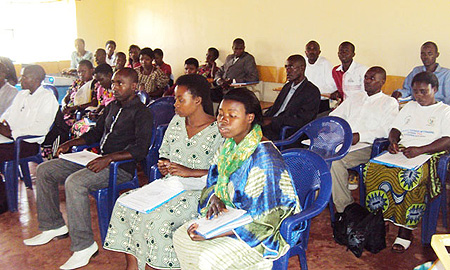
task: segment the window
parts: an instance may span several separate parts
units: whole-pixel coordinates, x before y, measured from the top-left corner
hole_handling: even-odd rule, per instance
[[[74,41],[77,35],[76,28],[76,12],[74,0],[0,0],[0,9],[3,13],[0,17],[0,56],[5,56],[10,58],[16,63],[25,63],[45,61],[51,61],[66,60],[70,59],[70,55],[74,48]]]

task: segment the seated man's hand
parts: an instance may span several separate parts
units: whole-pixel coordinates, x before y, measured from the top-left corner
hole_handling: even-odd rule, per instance
[[[57,150],[56,155],[58,158],[59,154],[63,153],[67,153],[70,149],[73,146],[70,143],[70,141],[68,141],[64,143],[59,146]]]
[[[413,158],[418,156],[422,154],[423,154],[422,148],[420,147],[406,147],[408,148],[401,149],[401,150],[406,157],[409,158]]]
[[[400,150],[398,143],[395,143],[391,142],[388,148],[389,153],[393,154],[397,154]]]
[[[343,99],[342,98],[339,92],[336,90],[335,92],[331,93],[330,98],[330,99],[339,101],[339,100]]]
[[[215,216],[216,217],[222,213],[223,212],[228,212],[228,211],[225,205],[221,200],[222,199],[218,198],[215,194],[213,195],[212,195],[209,201],[210,205],[209,204],[209,208],[206,214],[206,218],[209,219]]]
[[[174,175],[184,177],[188,177],[192,175],[192,169],[186,167],[182,165],[172,162],[170,162],[168,166],[168,170],[171,175]]]
[[[11,138],[12,136],[12,132],[8,123],[6,120],[3,120],[2,124],[1,122],[0,125],[0,134],[7,137]]]
[[[395,98],[396,99],[400,98],[401,96],[402,98],[402,93],[398,91],[394,91],[391,96]]]
[[[159,161],[158,159],[157,165],[160,172],[163,176],[166,176],[169,172],[169,168],[170,160],[166,159],[160,159]]]
[[[95,159],[89,162],[86,166],[86,168],[87,168],[95,173],[97,173],[108,167],[112,160],[107,154],[106,156],[102,156]]]
[[[352,144],[353,145],[357,144],[359,142],[360,138],[360,137],[359,133],[353,133]]]

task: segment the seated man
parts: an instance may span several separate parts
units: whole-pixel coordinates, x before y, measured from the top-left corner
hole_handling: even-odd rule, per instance
[[[151,133],[153,116],[135,94],[138,78],[136,71],[125,67],[113,75],[113,89],[116,100],[107,106],[105,113],[101,116],[92,130],[78,138],[70,140],[59,147],[58,154],[67,152],[74,146],[100,142],[101,156],[88,163],[86,167],[61,159],[54,159],[40,164],[37,169],[37,208],[39,227],[43,232],[32,238],[24,240],[25,245],[33,246],[46,244],[56,237],[67,237],[68,231],[71,238],[71,249],[74,253],[71,258],[59,269],[73,269],[81,267],[87,264],[92,256],[98,251],[98,247],[93,238],[89,201],[89,192],[108,187],[109,164],[114,161],[134,159],[135,163],[127,163],[120,166],[117,178],[118,183],[123,183],[132,179],[136,163],[145,158],[150,145]],[[68,223],[67,227],[59,208],[58,184],[65,184],[66,204]]]
[[[115,66],[114,61],[115,63],[116,54],[114,53],[116,48],[116,44],[115,41],[111,40],[108,40],[105,45],[106,59],[105,58],[106,63],[113,67]]]
[[[395,118],[398,112],[398,102],[393,98],[388,96],[381,92],[381,88],[384,84],[386,79],[386,73],[384,69],[380,67],[371,67],[365,74],[364,84],[365,92],[358,92],[348,98],[329,115],[332,116],[337,116],[342,118],[348,122],[353,132],[353,145],[359,142],[372,144],[376,138],[387,137],[389,127]],[[348,187],[348,173],[347,169],[357,166],[361,163],[365,163],[370,159],[371,147],[367,147],[355,151],[349,152],[343,159],[332,162],[331,172],[333,184],[332,185],[332,195],[335,206],[338,213],[342,213],[347,206],[354,202],[350,191]]]
[[[332,71],[332,75],[336,85],[337,91],[333,92],[330,98],[334,100],[342,100],[354,93],[364,91],[364,76],[368,68],[352,60],[355,55],[355,47],[351,42],[345,41],[340,44],[338,52],[338,56],[342,64],[334,67]]]
[[[253,56],[247,52],[245,52],[245,42],[240,38],[238,38],[233,41],[232,51],[233,49],[233,54],[228,55],[226,58],[225,63],[217,72],[215,76],[215,84],[220,87],[212,89],[212,98],[213,102],[219,102],[222,98],[224,89],[228,89],[231,83],[235,82],[239,83],[250,82],[254,82],[258,81],[258,73],[256,68],[256,64],[255,60]]]
[[[197,59],[191,57],[185,60],[184,68],[185,72],[184,74],[196,74],[198,73],[199,63]],[[175,84],[169,88],[169,89],[164,92],[163,96],[174,96],[174,91],[177,85]]]
[[[163,59],[164,55],[162,50],[158,48],[154,50],[155,58],[154,60],[156,65],[170,78],[172,74],[171,66],[163,61]]]
[[[210,47],[207,52],[206,57],[206,63],[203,65],[199,67],[199,74],[207,78],[208,79],[214,79],[216,74],[218,70],[218,68],[215,61],[217,60],[219,56],[219,52],[216,48],[212,47]]]
[[[314,119],[317,115],[320,103],[320,94],[319,89],[306,78],[304,74],[306,65],[305,60],[301,55],[291,55],[286,61],[285,67],[288,81],[282,89],[274,103],[274,105],[267,110],[264,115],[263,133],[265,137],[271,140],[276,140],[280,139],[280,132],[283,126],[294,126],[295,130],[290,130],[288,136],[292,134],[297,130]]]
[[[0,62],[0,116],[2,115],[11,104],[18,92],[18,91],[14,86],[10,85],[6,78],[7,78],[8,72],[7,73],[7,68],[4,64]]]
[[[93,56],[92,52],[86,51],[85,48],[85,42],[83,39],[79,38],[75,40],[75,45],[76,51],[73,52],[71,56],[71,63],[70,68],[74,70],[78,67],[79,62],[82,60],[88,60],[92,62],[93,64]]]
[[[20,136],[31,135],[43,136],[39,138],[25,140],[21,145],[21,157],[35,155],[39,150],[39,146],[44,140],[45,135],[47,134],[55,118],[59,105],[53,93],[41,86],[41,82],[45,79],[45,71],[40,65],[31,65],[24,68],[22,71],[21,85],[23,90],[18,93],[9,107],[0,118],[1,123],[0,126],[0,161],[12,160],[14,155],[14,144],[5,142],[10,142]]]
[[[98,48],[95,53],[94,55],[95,61],[97,65],[98,66],[102,64],[107,64],[106,61],[106,51],[104,49],[100,48]]]
[[[125,67],[127,59],[125,53],[121,52],[117,52],[119,53],[116,53],[113,66],[114,66],[114,70],[115,72]]]
[[[325,95],[330,95],[336,90],[336,86],[332,76],[332,65],[325,57],[319,56],[321,52],[320,49],[320,45],[316,41],[312,40],[306,44],[305,53],[307,57],[305,74],[308,79],[315,85],[319,88],[321,95],[321,101],[319,109],[319,113],[325,112],[330,110],[329,102],[329,98],[322,96]]]
[[[444,103],[450,105],[450,69],[445,68],[439,65],[436,60],[439,55],[438,49],[437,45],[433,42],[429,41],[424,43],[421,47],[420,55],[423,65],[415,67],[408,75],[405,80],[403,84],[403,88],[395,91],[392,95],[395,98],[412,96],[412,88],[411,83],[414,76],[419,73],[425,71],[433,72],[436,76],[438,78],[439,84],[438,92],[435,95],[435,99]]]

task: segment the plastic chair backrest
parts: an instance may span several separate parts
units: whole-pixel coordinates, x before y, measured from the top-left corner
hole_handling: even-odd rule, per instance
[[[160,125],[169,123],[173,117],[175,113],[174,108],[174,104],[175,102],[174,97],[163,97],[156,100],[148,105],[148,108],[152,111],[154,120],[153,121],[153,125],[155,129]]]
[[[52,91],[55,96],[58,101],[59,99],[59,94],[57,88],[55,86],[48,84],[43,84],[42,86],[47,89]]]
[[[289,169],[292,178],[303,210],[304,210],[311,206],[313,203],[320,204],[325,208],[331,196],[331,175],[327,165],[323,158],[314,152],[304,149],[293,148],[295,149],[289,149],[282,152],[283,157]],[[320,190],[320,192],[316,198],[316,191]]]

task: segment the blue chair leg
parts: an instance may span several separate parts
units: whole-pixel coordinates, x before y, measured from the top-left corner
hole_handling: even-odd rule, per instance
[[[108,202],[107,193],[107,189],[101,189],[92,194],[95,198],[97,201],[97,208],[99,227],[102,243],[103,244],[105,240],[110,220],[110,212],[108,208],[108,205],[107,200]]]
[[[334,205],[333,199],[331,196],[330,199],[328,206],[329,204],[330,215],[331,219],[331,223],[334,224],[335,220],[335,216]]]
[[[287,270],[288,268],[288,266],[290,253],[289,250],[285,255],[281,257],[278,260],[274,261],[273,260],[273,265],[272,269],[275,270]]]
[[[300,265],[302,270],[307,270],[308,268],[307,263],[306,254],[305,250],[301,249],[299,251],[298,258],[299,256]]]
[[[436,229],[437,223],[440,207],[442,197],[439,194],[439,196],[434,199],[434,200],[427,204],[427,208],[422,219],[422,231],[421,240],[423,245],[428,245],[431,243],[431,239],[432,235],[436,233]]]
[[[32,184],[31,175],[29,169],[28,162],[20,162],[20,169],[22,173],[23,180],[27,188],[32,189]]]
[[[4,178],[6,191],[8,206],[8,208],[10,212],[17,212],[18,210],[18,180],[16,172],[16,168],[14,165],[14,161],[7,161],[2,165],[4,166],[3,171],[5,172],[4,174]]]

